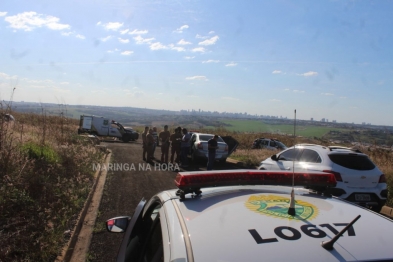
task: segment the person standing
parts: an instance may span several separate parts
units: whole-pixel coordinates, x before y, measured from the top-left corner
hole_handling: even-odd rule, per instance
[[[207,170],[212,170],[215,161],[216,151],[218,148],[218,144],[217,139],[218,141],[218,135],[214,135],[214,137],[209,140],[208,143],[208,155]]]
[[[182,130],[183,136],[181,142],[181,163],[182,167],[188,167],[188,154],[190,150],[190,140],[191,136],[186,128],[183,128]]]
[[[149,133],[146,135],[147,147],[147,162],[151,164],[153,164],[152,160],[154,159],[153,154],[154,150],[155,140],[153,134],[153,130],[151,129],[149,129]]]
[[[170,142],[170,132],[168,131],[168,127],[166,124],[164,127],[164,131],[160,132],[159,137],[159,141],[161,141],[161,163],[165,163],[168,164],[168,157]]]
[[[176,157],[175,162],[178,163],[180,162],[181,146],[182,135],[181,132],[181,128],[180,126],[176,128],[174,133],[170,136],[171,146],[171,162],[173,165],[174,161],[174,156],[176,152]]]
[[[147,126],[145,126],[144,132],[142,134],[142,139],[143,155],[143,161],[147,161],[146,157],[147,151],[147,142],[146,137],[149,131],[149,127]]]
[[[156,147],[160,144],[159,143],[157,129],[154,125],[152,132],[153,138],[154,136],[154,142],[155,140],[153,147],[152,155],[153,159],[155,159],[154,155]]]

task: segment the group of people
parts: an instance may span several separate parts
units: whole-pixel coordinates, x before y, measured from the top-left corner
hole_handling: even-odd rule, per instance
[[[149,163],[153,164],[155,150],[158,145],[161,144],[161,163],[168,163],[169,157],[169,150],[171,146],[171,152],[170,163],[175,164],[175,163],[179,164],[181,163],[184,167],[188,166],[188,161],[187,156],[190,146],[190,140],[191,136],[186,128],[177,127],[171,135],[166,124],[163,131],[157,134],[157,128],[155,127],[151,128],[146,126],[142,134],[143,150],[143,160]]]
[[[191,135],[186,128],[177,127],[171,135],[168,129],[168,125],[165,125],[163,131],[157,134],[157,127],[150,128],[147,126],[142,134],[143,150],[143,160],[148,163],[153,164],[155,149],[161,142],[161,164],[168,164],[169,156],[169,148],[171,148],[170,164],[181,164],[181,167],[188,167],[188,154],[190,150],[191,142],[190,144]],[[216,149],[218,149],[218,143],[217,145],[218,136],[216,135],[208,141],[208,157],[207,170],[212,170],[215,157]]]

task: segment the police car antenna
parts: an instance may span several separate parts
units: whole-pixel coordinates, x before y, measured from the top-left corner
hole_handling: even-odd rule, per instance
[[[295,178],[294,171],[294,165],[295,159],[293,159],[293,169],[292,184],[291,197],[290,202],[290,206],[288,210],[288,214],[292,216],[294,216],[296,215],[295,208],[294,188],[294,176]],[[296,146],[295,140],[296,136],[296,108],[294,111],[294,151],[296,152],[295,148]]]

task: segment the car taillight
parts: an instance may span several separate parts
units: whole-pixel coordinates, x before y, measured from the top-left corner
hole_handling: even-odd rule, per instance
[[[330,170],[323,170],[323,172],[334,174],[334,175],[336,179],[336,181],[341,182],[343,181],[340,173],[338,172],[337,172]]]
[[[228,151],[228,146],[225,146],[225,151]]]
[[[200,143],[199,142],[197,146],[198,148],[199,149],[203,149],[203,145]]]
[[[382,174],[379,179],[379,182],[377,183],[386,183],[386,178],[384,174]]]

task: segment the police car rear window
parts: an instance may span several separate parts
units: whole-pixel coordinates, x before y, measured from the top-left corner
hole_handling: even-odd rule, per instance
[[[349,169],[358,170],[371,170],[375,168],[375,166],[373,162],[366,156],[362,155],[350,154],[330,154],[329,156],[330,160],[336,164],[344,167]]]

